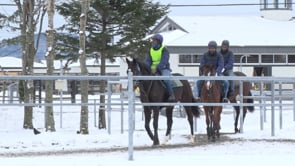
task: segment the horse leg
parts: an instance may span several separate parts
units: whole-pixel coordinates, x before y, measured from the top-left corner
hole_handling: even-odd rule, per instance
[[[209,126],[207,126],[207,130],[208,140],[215,141],[214,128],[214,112],[213,108],[214,109],[213,107],[209,107],[208,116],[209,114],[208,118],[208,122]]]
[[[206,127],[207,131],[207,133],[208,141],[210,138],[211,133],[210,135],[211,132],[210,129],[210,124],[209,109],[206,107],[204,107],[206,120],[206,124],[207,128]]]
[[[210,128],[209,126],[210,133],[210,137],[212,142],[215,142],[215,127],[214,129],[215,125],[214,118],[213,114],[210,114],[210,120],[211,118],[210,123]]]
[[[243,108],[243,123],[246,117],[247,111],[247,107],[245,105]]]
[[[149,126],[151,118],[151,111],[152,110],[148,109],[148,107],[144,107],[145,122],[145,128],[148,134],[152,141],[154,138],[154,136],[150,128],[150,124]]]
[[[221,117],[222,107],[218,107],[218,108],[215,112],[216,116],[215,114],[216,120],[215,126],[216,134],[217,137],[219,140],[220,136],[219,130],[221,129],[220,124]]]
[[[247,107],[245,106],[243,106],[243,126],[245,122],[245,118],[247,113]],[[240,125],[241,127],[241,124]]]
[[[234,106],[234,108],[236,112],[235,120],[234,125],[234,129],[235,133],[238,133],[239,131],[238,126],[237,128],[239,119],[240,111],[240,107],[238,106]]]
[[[173,116],[172,118],[173,114],[173,107],[170,107],[170,106],[166,108],[166,112],[167,124],[167,128],[165,137],[163,141],[163,144],[167,144],[168,141],[170,136],[171,136],[171,131],[173,120]]]
[[[193,143],[191,144],[195,143],[194,129],[193,126],[193,117],[192,110],[190,106],[185,106],[185,110],[187,114],[187,119],[189,123],[190,127],[190,135],[191,133],[190,138],[190,143]]]
[[[157,108],[152,110],[154,110],[153,125],[154,129],[154,133],[153,144],[155,146],[159,145],[158,130],[158,126],[159,112],[159,110],[161,109]]]

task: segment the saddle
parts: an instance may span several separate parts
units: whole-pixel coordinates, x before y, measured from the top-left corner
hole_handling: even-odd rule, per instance
[[[172,88],[181,87],[183,86],[182,82],[179,80],[171,80],[170,79]],[[164,88],[166,88],[166,83],[165,85],[164,80],[161,80],[161,83]],[[156,76],[161,76],[161,75],[157,73],[157,74],[154,75]]]
[[[182,87],[183,85],[181,81],[179,80],[171,80],[170,79],[172,88]],[[165,85],[164,80],[161,80],[161,83],[164,88],[166,88],[166,83]]]

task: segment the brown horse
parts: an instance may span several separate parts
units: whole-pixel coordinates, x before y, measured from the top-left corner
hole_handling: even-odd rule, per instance
[[[251,90],[252,86],[251,87],[251,82],[245,81],[247,82],[243,82],[243,90],[242,95],[246,97],[244,98],[243,99],[243,103],[254,103],[253,98],[245,98],[252,96]],[[231,97],[229,99],[231,103],[237,103],[237,101],[236,99],[239,94],[240,96],[240,84],[238,80],[235,80],[234,83],[234,95]],[[237,126],[238,126],[239,117],[240,113],[240,106],[234,106],[234,108],[236,112],[235,120],[234,124],[234,128],[235,132],[236,133],[240,131]],[[254,106],[243,106],[243,120],[245,119],[247,111],[248,110],[251,112],[255,111],[254,110]],[[234,72],[234,75],[237,76],[246,76],[244,73],[240,72]]]
[[[162,80],[139,80],[136,84],[140,89],[140,96],[141,102],[146,103],[153,103],[168,102],[169,95],[167,90],[163,84]],[[158,132],[158,121],[160,109],[165,106],[160,106],[154,105],[156,106],[144,106],[145,124],[145,128],[149,136],[152,140],[154,145],[159,145]],[[175,96],[178,102],[191,103],[196,102],[193,96],[191,86],[187,80],[181,80],[182,85],[184,86],[173,88]],[[135,59],[131,60],[126,59],[128,65],[128,69],[132,71],[134,76],[151,76],[152,74],[150,67],[146,64]],[[187,118],[190,126],[191,140],[190,140],[193,144],[194,140],[193,119],[193,116],[198,117],[200,116],[200,110],[198,106],[185,106],[185,110],[187,114]],[[172,118],[174,105],[166,106],[167,128],[166,133],[166,137],[164,141],[168,141],[168,138],[171,134],[172,122]],[[152,111],[153,113],[153,120],[154,134],[151,130],[149,124],[151,120]],[[180,74],[176,74],[174,75],[180,76]]]
[[[222,105],[218,106],[209,106],[204,105],[203,107],[205,112],[206,119],[207,131],[208,140],[215,141],[216,137],[219,138],[220,122],[221,115],[222,111]],[[220,81],[216,80],[206,80],[205,82],[204,80],[201,90],[201,102],[204,103],[221,103],[222,93],[222,89]],[[206,76],[215,76],[216,74],[215,65],[205,65],[203,69],[203,75]]]

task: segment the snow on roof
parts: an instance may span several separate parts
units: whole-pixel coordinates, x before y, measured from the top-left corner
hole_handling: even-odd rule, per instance
[[[265,19],[257,16],[174,16],[168,17],[188,32],[187,34],[183,32],[181,36],[177,29],[168,33],[163,33],[164,39],[172,39],[177,33],[177,38],[173,38],[176,40],[167,41],[166,46],[206,46],[210,40],[215,40],[219,44],[225,39],[230,41],[231,46],[295,46],[295,21],[277,21]]]
[[[159,33],[163,36],[164,39],[163,42],[164,46],[165,45],[170,43],[187,34],[187,33],[181,30],[177,29],[173,31],[167,31]],[[149,35],[145,38],[150,38],[154,35],[156,34],[152,34],[150,35]]]
[[[6,56],[8,57],[0,57],[0,66],[3,68],[22,68],[22,59],[13,57]],[[45,68],[46,66],[45,64],[34,62],[34,67],[37,68]]]

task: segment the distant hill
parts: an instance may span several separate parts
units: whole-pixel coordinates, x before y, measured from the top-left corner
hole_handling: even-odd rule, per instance
[[[21,53],[21,43],[19,42],[18,44],[14,45],[7,45],[3,47],[0,47],[0,57],[10,56],[13,57],[21,58],[22,54]],[[46,36],[43,32],[40,37],[39,46],[35,57],[35,61],[37,61],[44,60],[45,58],[46,51],[47,49]],[[35,35],[35,43],[37,39],[37,35]],[[1,42],[2,44],[2,41]]]

